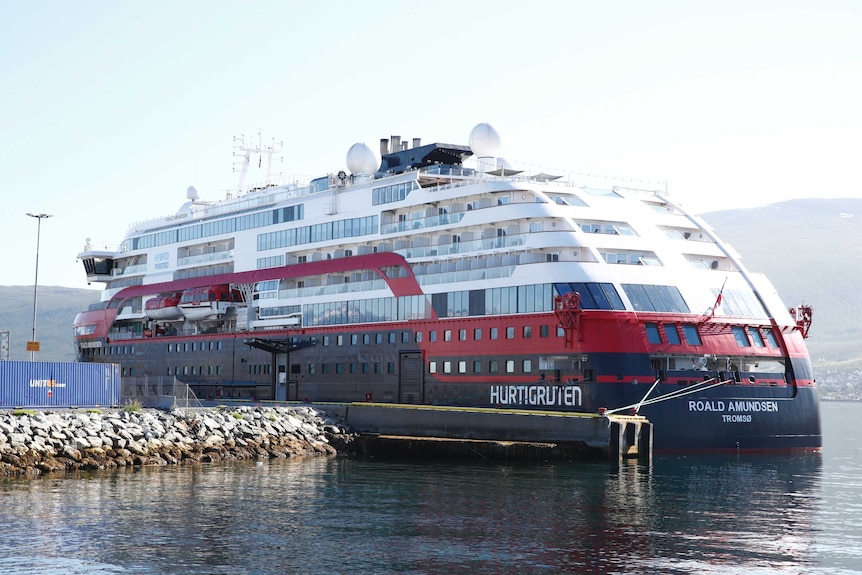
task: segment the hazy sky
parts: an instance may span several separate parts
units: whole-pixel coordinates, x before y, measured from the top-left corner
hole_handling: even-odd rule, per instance
[[[520,2],[490,1],[380,2],[150,1],[146,2],[6,0],[0,3],[0,178],[4,206],[0,215],[4,244],[0,285],[33,285],[37,224],[26,212],[52,213],[42,224],[39,284],[87,287],[82,266],[74,259],[89,236],[95,245],[117,245],[132,222],[172,214],[185,200],[186,187],[196,185],[203,199],[219,199],[234,185],[232,137],[246,134],[284,141],[282,173],[315,176],[344,169],[346,149],[359,140],[373,145],[388,135],[465,145],[471,128],[480,121],[492,123],[503,137],[506,157],[515,161],[610,176],[666,182],[672,197],[696,212],[760,205],[799,197],[862,197],[862,187],[853,174],[862,153],[862,2],[741,1],[709,2]]]

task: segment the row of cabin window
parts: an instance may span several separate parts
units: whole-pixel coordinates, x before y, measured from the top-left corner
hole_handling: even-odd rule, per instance
[[[474,360],[470,362],[466,360],[460,360],[456,362],[448,361],[430,361],[428,365],[428,372],[432,374],[439,373],[447,374],[451,373],[468,374],[468,365],[471,365],[471,373],[478,374],[483,373],[484,363],[480,360]],[[532,359],[522,359],[520,367],[520,373],[527,374],[533,373]],[[503,360],[503,373],[516,373],[516,360]],[[487,363],[487,373],[500,373],[500,360],[489,360]]]
[[[214,351],[223,349],[223,341],[204,341],[200,342],[168,343],[168,353],[179,352]]]
[[[170,343],[167,348],[169,353],[178,352],[214,351],[223,349],[223,341],[198,342]],[[120,354],[127,355],[133,355],[135,352],[135,345],[119,345],[115,346],[109,346],[102,348],[91,348],[87,351],[87,355],[116,355]]]
[[[667,343],[673,345],[680,345],[684,342],[680,338],[680,327],[686,344],[691,345],[701,345],[701,338],[694,324],[666,324],[646,323],[645,326],[649,343],[654,344]],[[739,347],[765,347],[768,341],[769,347],[778,348],[778,343],[771,329],[767,328],[760,329],[752,326],[731,326],[731,330]]]
[[[649,343],[654,344],[668,343],[672,345],[681,345],[682,341],[679,333],[677,324],[666,324],[646,323],[645,326]],[[697,329],[697,326],[693,324],[681,324],[682,332],[686,344],[691,345],[701,345],[702,341]],[[662,336],[662,330],[664,333],[664,339]]]
[[[167,376],[196,375],[204,375],[217,376],[222,374],[222,365],[202,365],[200,366],[177,366],[175,367],[167,366]],[[271,367],[267,365],[261,366],[249,366],[254,368]],[[254,373],[263,373],[262,371]],[[252,373],[251,369],[249,373]]]
[[[87,354],[92,355],[102,355],[133,354],[135,353],[135,345],[118,345],[116,346],[108,346],[100,348],[90,348],[87,350]]]
[[[360,345],[360,336],[362,345],[370,345],[372,334],[366,333],[362,334],[351,334],[347,340],[345,335],[323,336],[322,341],[323,347],[332,345],[341,346],[349,340],[349,345]],[[455,333],[451,330],[442,330],[442,341],[453,341],[453,336],[457,336],[458,341],[469,341],[470,330],[460,329]],[[400,337],[402,343],[421,343],[423,339],[423,332],[402,331]],[[484,337],[483,328],[473,328],[472,333],[472,341],[481,341]],[[533,326],[523,326],[521,330],[521,338],[528,339],[533,336]],[[492,326],[488,331],[488,339],[495,340],[500,339],[500,329]],[[516,339],[516,327],[510,326],[505,328],[504,335],[506,339]],[[539,328],[539,337],[545,338],[549,337],[550,326],[542,324]],[[428,342],[438,342],[438,330],[429,330],[428,335]],[[388,332],[387,341],[391,344],[395,344],[398,338],[397,332]],[[379,332],[374,335],[374,344],[384,344],[384,334]],[[564,330],[560,327],[556,327],[557,337],[564,337]]]
[[[384,373],[384,366],[383,362],[352,362],[348,363],[337,362],[333,363],[320,363],[320,374],[342,374],[346,373],[353,374],[370,374],[368,373],[380,374]],[[385,367],[387,374],[395,374],[395,362],[386,362]],[[309,375],[317,374],[317,364],[308,364],[307,369]],[[291,374],[297,373],[295,369],[296,365],[292,365]]]
[[[334,363],[323,363],[319,365],[321,375],[330,373],[341,374],[345,373],[356,374],[383,373],[383,362],[377,362],[372,363],[364,362],[360,363],[354,362],[348,364],[338,362]],[[221,365],[209,366],[167,366],[166,371],[167,376],[208,375],[222,375],[222,369]],[[249,375],[269,375],[273,372],[271,364],[249,364],[248,369]],[[318,364],[307,364],[307,373],[311,375],[318,373]],[[395,362],[386,362],[386,373],[395,374]],[[291,364],[291,374],[299,374],[299,364]],[[123,375],[133,375],[133,368],[123,368]]]
[[[778,345],[772,330],[768,328],[764,328],[762,334],[759,328],[752,326],[732,326],[731,330],[737,343],[738,347],[750,347],[752,346],[760,348],[765,347],[767,341],[770,347],[777,348]]]

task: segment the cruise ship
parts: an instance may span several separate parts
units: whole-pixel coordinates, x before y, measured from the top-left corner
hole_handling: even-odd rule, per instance
[[[662,186],[596,185],[578,173],[524,168],[504,158],[500,135],[484,122],[470,130],[467,144],[427,143],[391,135],[373,146],[358,142],[347,150],[345,166],[317,179],[242,184],[249,169],[269,161],[279,147],[237,144],[241,184],[223,199],[203,202],[194,186],[177,212],[133,225],[116,249],[97,249],[88,244],[79,255],[88,281],[104,283],[101,300],[76,316],[74,327],[79,361],[120,363],[124,382],[166,377],[185,383],[201,399],[220,401],[235,399],[322,402],[373,402],[645,415],[654,425],[654,450],[817,451],[821,446],[818,393],[805,343],[811,322],[811,307],[787,307],[765,276],[747,270],[737,253],[702,220],[673,202]]]

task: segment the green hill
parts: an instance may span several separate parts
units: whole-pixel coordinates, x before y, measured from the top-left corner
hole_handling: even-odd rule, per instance
[[[36,353],[36,359],[43,361],[75,361],[75,354],[73,339],[73,322],[77,313],[86,309],[89,304],[98,301],[100,292],[96,290],[67,288],[52,286],[39,286],[38,291],[36,327],[36,337],[40,344],[40,351]],[[31,354],[26,351],[26,342],[30,340],[32,335],[33,307],[33,286],[0,286],[0,331],[10,331],[10,360],[28,360]]]
[[[859,305],[862,271],[858,266],[862,261],[862,199],[807,199],[788,201],[759,208],[721,211],[703,214],[703,218],[724,241],[728,242],[740,253],[747,269],[768,275],[787,306],[805,303],[813,306],[813,323],[807,343],[818,381],[825,396],[862,399],[862,310]]]

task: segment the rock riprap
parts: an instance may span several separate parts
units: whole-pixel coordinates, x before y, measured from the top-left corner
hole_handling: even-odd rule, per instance
[[[350,443],[352,436],[342,419],[327,412],[307,406],[289,407],[241,407],[164,411],[157,410],[55,411],[0,411],[0,475],[27,475],[83,469],[214,462],[229,459],[263,459],[318,455],[335,455]]]

